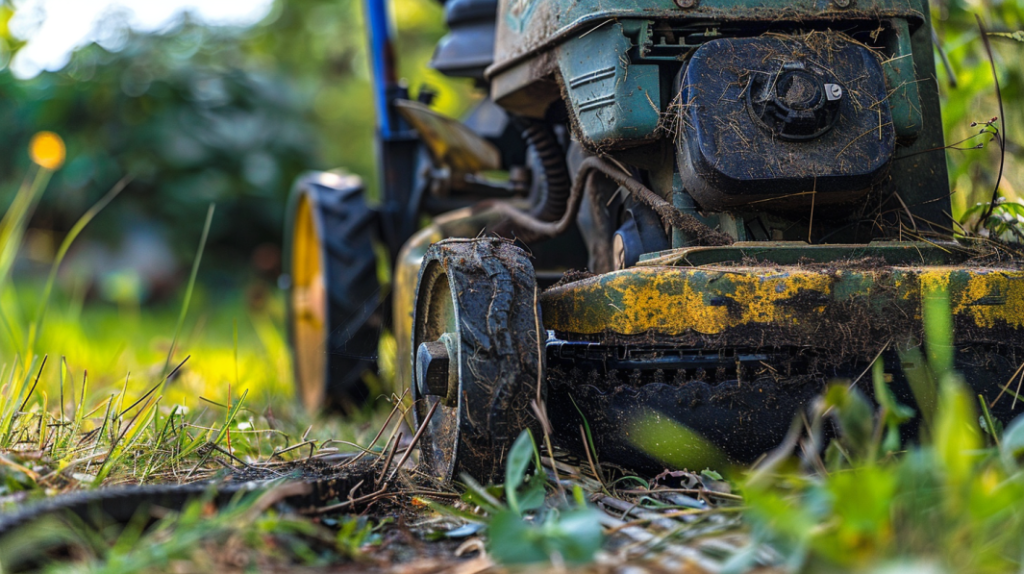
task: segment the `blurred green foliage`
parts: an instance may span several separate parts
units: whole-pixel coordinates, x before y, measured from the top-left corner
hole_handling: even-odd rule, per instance
[[[218,214],[211,233],[211,258],[222,263],[243,263],[257,244],[280,239],[285,199],[292,181],[301,171],[344,166],[374,184],[374,116],[360,0],[280,0],[263,23],[248,29],[203,26],[185,19],[163,34],[135,34],[116,15],[102,24],[124,40],[115,52],[93,44],[77,51],[64,69],[19,81],[6,69],[0,72],[0,122],[5,127],[0,149],[0,205],[9,204],[28,165],[27,144],[34,132],[47,128],[62,134],[68,145],[68,163],[55,177],[36,215],[34,226],[64,231],[124,174],[136,176],[128,191],[104,213],[90,236],[113,240],[134,224],[162,226],[178,256],[187,261],[209,202],[218,202]],[[400,34],[401,71],[414,90],[425,82],[442,91],[437,103],[447,113],[458,113],[471,87],[463,81],[450,84],[426,66],[436,41],[444,33],[441,6],[432,1],[398,0],[393,15]],[[13,8],[0,11],[0,39],[18,49],[5,24]]]
[[[975,15],[980,16],[989,33],[1006,116],[997,120],[997,125],[1006,139],[1006,164],[999,192],[1009,201],[1021,201],[1024,191],[1021,187],[1024,165],[1024,142],[1019,134],[1024,133],[1024,120],[1019,103],[1024,93],[1024,68],[1021,64],[1024,53],[1024,43],[1002,34],[1024,30],[1024,3],[1013,0],[931,0],[932,14],[940,51],[936,55],[947,145],[975,135],[980,135],[955,147],[969,148],[984,143],[984,149],[950,149],[947,153],[951,184],[955,192],[952,197],[954,217],[962,219],[978,218],[978,212],[967,213],[969,208],[977,203],[990,201],[999,167],[999,147],[990,135],[979,134],[984,124],[1001,115],[995,95],[995,86],[988,55],[981,40]]]
[[[823,459],[806,449],[801,471],[795,458],[774,460],[750,473],[743,492],[749,508],[746,517],[756,539],[770,542],[780,552],[781,562],[790,572],[1018,572],[1021,564],[1020,541],[1024,533],[1024,474],[1021,463],[1024,416],[1017,417],[1003,433],[987,430],[992,420],[980,395],[975,399],[961,374],[954,370],[948,352],[948,297],[937,290],[925,310],[926,362],[918,351],[911,359],[925,368],[920,387],[914,387],[915,400],[923,410],[921,386],[936,398],[933,416],[919,419],[921,443],[901,448],[896,427],[913,422],[911,409],[898,403],[888,390],[882,361],[877,359],[872,372],[877,409],[858,388],[844,381],[833,383],[812,413],[808,436],[821,432],[823,418],[832,418],[839,435],[830,442]]]

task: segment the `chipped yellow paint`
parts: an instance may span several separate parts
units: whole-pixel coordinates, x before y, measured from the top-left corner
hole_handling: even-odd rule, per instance
[[[792,271],[790,272],[772,272],[765,274],[746,274],[730,277],[735,289],[734,299],[743,307],[743,314],[737,324],[753,322],[770,323],[788,319],[792,314],[787,311],[787,307],[778,305],[780,302],[796,296],[803,291],[817,292],[827,296],[832,292],[832,280],[828,275],[818,272]]]
[[[882,314],[885,302],[895,303],[910,321],[921,322],[921,294],[949,292],[953,315],[970,317],[979,328],[1006,326],[1024,331],[1024,271],[954,267],[891,267],[867,270],[818,270],[798,267],[759,267],[699,268],[647,266],[618,271],[549,290],[541,297],[546,328],[587,335],[610,332],[626,335],[653,333],[676,335],[690,332],[714,336],[734,327],[762,325],[815,328],[815,313],[823,313],[830,301],[850,301],[854,298],[880,304],[875,308]],[[799,295],[804,303],[796,307],[787,301]],[[806,306],[816,296],[822,300],[821,306]]]
[[[702,295],[694,290],[689,283],[678,285],[667,276],[653,274],[649,281],[636,283],[628,276],[617,277],[608,283],[607,289],[620,295],[621,299],[616,303],[606,291],[605,296],[609,300],[608,305],[619,310],[611,324],[611,329],[618,333],[633,334],[644,331],[644,327],[655,325],[672,330],[680,320],[688,322],[687,326],[702,332],[718,332],[720,326],[726,323],[728,310],[724,307],[708,307],[704,304]],[[700,313],[693,312],[700,308]]]
[[[920,287],[921,283],[918,274],[912,273],[895,273],[892,277],[892,281],[898,295],[896,296],[901,300],[906,301],[919,299],[920,293]],[[920,319],[920,315],[915,318]]]
[[[708,335],[718,334],[731,327],[753,323],[773,323],[792,324],[797,320],[791,308],[778,304],[807,290],[829,296],[833,279],[827,274],[805,270],[752,272],[739,269],[717,271],[684,269],[673,267],[655,268],[647,267],[621,271],[582,282],[578,288],[592,295],[602,295],[611,310],[589,308],[585,305],[572,305],[572,311],[564,314],[551,308],[552,321],[558,323],[557,329],[580,333],[595,333],[607,331],[630,335],[651,331],[681,333],[691,330]],[[701,287],[719,282],[728,291],[730,302],[713,301],[721,289],[708,290]],[[583,303],[584,297],[577,297],[575,303]],[[549,300],[553,298],[553,293],[544,297]]]
[[[920,288],[920,292],[927,296],[933,293],[940,293],[944,291],[948,291],[950,283],[950,274],[956,270],[943,267],[941,268],[931,269],[917,273],[919,280]]]
[[[1024,277],[1021,273],[996,270],[989,270],[970,274],[965,287],[960,290],[960,298],[951,301],[954,315],[966,314],[972,317],[978,327],[991,328],[1002,322],[1017,328],[1024,326]]]

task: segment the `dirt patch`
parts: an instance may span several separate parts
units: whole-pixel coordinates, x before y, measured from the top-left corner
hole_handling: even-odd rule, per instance
[[[658,205],[652,206],[662,219],[667,222],[673,227],[679,229],[688,235],[695,238],[698,245],[715,246],[725,246],[730,245],[735,241],[730,236],[722,232],[712,229],[692,215],[684,212],[670,205]]]
[[[557,282],[550,286],[548,289],[551,289],[575,282],[590,278],[597,275],[586,270],[582,270],[568,269]]]

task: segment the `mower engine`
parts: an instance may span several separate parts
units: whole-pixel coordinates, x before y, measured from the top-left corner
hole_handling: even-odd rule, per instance
[[[600,9],[574,2],[505,2],[499,15],[495,62],[488,70],[493,98],[502,106],[523,116],[550,117],[553,109],[564,109],[576,140],[587,153],[610,156],[649,174],[646,184],[682,209],[690,209],[740,240],[813,240],[816,232],[795,220],[808,218],[813,208],[820,218],[847,219],[870,212],[886,194],[883,188],[899,188],[903,201],[920,204],[939,197],[948,185],[941,153],[916,162],[918,181],[889,176],[893,161],[942,144],[926,3],[915,0],[805,0],[796,2],[653,0],[641,3],[602,4]],[[947,219],[932,207],[922,217],[935,225]],[[664,156],[666,145],[674,139],[675,163]],[[691,235],[672,242],[675,248],[697,239]],[[866,237],[849,234],[842,241],[863,241]]]

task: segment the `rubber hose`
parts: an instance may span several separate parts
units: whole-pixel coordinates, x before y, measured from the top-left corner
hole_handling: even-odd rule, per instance
[[[522,239],[527,242],[539,239],[555,237],[565,232],[575,221],[584,192],[595,188],[586,182],[596,173],[601,173],[628,191],[633,197],[654,209],[664,223],[694,236],[698,245],[714,246],[729,245],[733,242],[732,237],[711,228],[692,215],[681,211],[620,168],[597,156],[590,156],[582,161],[576,177],[571,187],[565,210],[557,221],[543,221],[531,213],[527,213],[506,202],[487,203],[482,207],[489,207],[503,215],[523,233]]]

